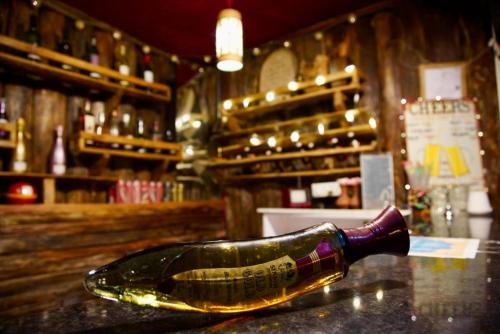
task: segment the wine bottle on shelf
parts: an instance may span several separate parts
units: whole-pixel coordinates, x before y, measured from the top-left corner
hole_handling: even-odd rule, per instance
[[[96,37],[94,35],[91,39],[90,47],[88,48],[87,55],[87,60],[92,64],[98,66],[100,65],[100,57],[98,52],[97,45]],[[91,70],[90,75],[90,76],[94,78],[99,78],[102,76],[98,73]]]
[[[153,125],[152,136],[152,140],[155,141],[162,141],[162,133],[160,127],[160,121],[157,119],[155,119]],[[155,148],[155,153],[161,153],[161,149],[157,148],[156,150]]]
[[[120,74],[125,76],[129,76],[130,74],[130,68],[128,63],[126,47],[123,43],[119,45],[119,53],[116,60],[116,67]],[[129,82],[126,80],[120,80],[120,84],[123,86],[128,86]]]
[[[126,137],[132,139],[133,137],[130,126],[131,126],[131,118],[129,113],[125,113],[122,115],[121,128],[121,135]],[[124,149],[128,150],[132,150],[133,146],[130,144],[124,144]]]
[[[145,130],[143,118],[138,116],[137,118],[135,132],[135,137],[141,139],[143,139],[145,136]],[[141,153],[145,153],[146,151],[147,150],[143,147],[139,147],[138,146],[137,151]]]
[[[60,125],[56,127],[56,139],[53,147],[50,165],[50,170],[52,174],[60,175],[64,175],[66,171],[66,153],[64,148],[63,137],[63,127],[64,126]]]
[[[85,103],[84,114],[84,122],[83,131],[93,134],[95,133],[95,123],[96,125],[95,117],[91,110],[91,103],[88,99]],[[88,139],[87,141],[86,139],[86,144],[90,145],[94,144],[93,140]]]
[[[407,255],[409,248],[409,234],[404,218],[395,207],[386,207],[368,226],[346,229],[340,229],[330,222],[282,236],[244,241],[220,241],[167,245],[143,250],[89,272],[85,281],[87,291],[107,299],[127,301],[137,304],[188,311],[211,312],[244,312],[263,308],[285,302],[303,294],[338,281],[346,277],[350,265],[369,255],[378,254]]]
[[[154,81],[154,74],[152,70],[151,63],[151,55],[149,52],[149,46],[147,49],[146,47],[142,50],[144,51],[143,60],[144,67],[143,70],[143,78],[146,82],[151,83],[155,82]]]
[[[26,152],[25,135],[24,137],[25,131],[25,122],[23,118],[18,118],[16,124],[17,130],[16,141],[12,163],[12,170],[15,172],[22,173],[27,171],[27,161]]]
[[[29,27],[25,34],[24,40],[28,43],[35,46],[39,46],[40,44],[40,36],[38,30],[38,22],[37,17],[36,15],[32,15],[31,14]],[[41,59],[39,55],[29,52],[27,56],[30,59],[36,61],[41,61]]]
[[[95,134],[100,135],[104,134],[104,127],[106,123],[105,105],[104,102],[100,101],[96,101],[92,103],[92,113],[94,114],[95,118]]]
[[[8,123],[8,118],[6,110],[6,99],[4,98],[0,98],[0,124],[4,124]],[[1,129],[0,130],[0,139],[7,139],[9,138],[9,134],[8,132]]]
[[[69,30],[68,25],[66,25],[63,31],[63,36],[61,41],[58,46],[58,50],[59,52],[69,56],[73,56],[73,52],[71,44],[69,42]],[[73,68],[72,66],[64,63],[61,63],[61,67],[66,70],[72,70]]]
[[[109,134],[115,136],[119,136],[120,134],[120,122],[118,118],[118,114],[117,110],[113,110],[111,116],[110,123]],[[120,148],[120,145],[117,143],[112,143],[109,147],[116,149]]]

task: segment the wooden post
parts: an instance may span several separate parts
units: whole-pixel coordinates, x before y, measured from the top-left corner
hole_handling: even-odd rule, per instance
[[[389,12],[384,12],[375,16],[373,22],[375,33],[376,48],[378,61],[378,72],[380,83],[381,108],[380,137],[381,147],[392,154],[394,163],[394,178],[396,193],[396,204],[400,205],[405,202],[404,181],[405,180],[402,165],[400,131],[399,121],[401,94],[399,83],[400,81],[400,74],[398,68],[398,58],[394,49],[390,44],[394,38],[393,23],[393,14]]]

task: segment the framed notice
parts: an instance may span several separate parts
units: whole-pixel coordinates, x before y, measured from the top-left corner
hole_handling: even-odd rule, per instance
[[[393,160],[391,154],[361,154],[361,159],[362,195],[362,203],[363,209],[380,209],[395,203],[395,197],[393,173]]]
[[[450,62],[448,63],[436,63],[420,65],[419,67],[420,85],[420,96],[426,99],[459,99],[467,96],[466,81],[466,62]]]
[[[265,92],[279,87],[286,86],[291,81],[296,79],[297,69],[297,60],[295,55],[291,50],[284,48],[280,48],[269,55],[265,60],[261,68],[260,73],[259,88],[260,92]]]
[[[407,159],[414,165],[419,164],[427,168],[430,174],[429,186],[455,185],[474,185],[483,186],[482,163],[479,139],[480,133],[478,128],[475,104],[469,98],[460,100],[424,101],[404,104],[406,136]]]

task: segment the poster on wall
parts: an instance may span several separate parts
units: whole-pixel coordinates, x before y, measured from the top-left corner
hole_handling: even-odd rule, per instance
[[[407,160],[414,165],[419,164],[427,168],[430,175],[429,186],[458,185],[472,185],[483,186],[482,164],[478,125],[474,101],[467,99],[458,99],[456,100],[443,100],[439,101],[431,100],[404,104],[404,115],[406,131]]]

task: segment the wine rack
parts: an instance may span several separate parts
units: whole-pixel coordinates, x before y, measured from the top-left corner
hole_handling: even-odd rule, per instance
[[[357,107],[357,102],[349,109],[345,101],[353,98],[358,100],[362,90],[361,81],[363,75],[353,66],[349,70],[318,77],[314,80],[290,84],[286,87],[279,87],[271,91],[229,99],[220,104],[221,113],[226,120],[227,127],[225,131],[213,137],[214,154],[208,164],[225,183],[306,177],[330,177],[359,175],[360,171],[358,154],[372,152],[377,148],[376,137],[377,133],[375,120],[367,108]],[[334,111],[324,112],[324,105],[330,101]],[[321,113],[315,112],[313,106],[322,103]],[[292,131],[297,131],[296,138],[291,137]],[[292,112],[300,108],[298,116]],[[310,107],[313,112],[304,115]]]

